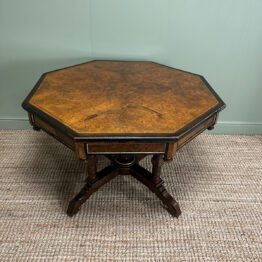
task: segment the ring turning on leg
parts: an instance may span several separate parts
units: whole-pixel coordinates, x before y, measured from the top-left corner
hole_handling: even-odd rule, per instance
[[[91,155],[87,161],[87,167],[88,177],[85,185],[82,189],[70,202],[66,213],[70,216],[75,215],[79,211],[82,204],[95,192],[102,186],[118,175],[131,175],[150,189],[162,202],[171,215],[178,217],[181,213],[180,207],[173,197],[168,193],[163,185],[163,181],[160,177],[161,171],[161,167],[164,162],[163,157],[159,155],[154,155],[152,158],[152,173],[142,167],[137,163],[145,156],[124,156],[120,155],[115,158],[111,156],[107,156],[111,161],[112,164],[98,172],[97,171],[97,159],[95,155]]]

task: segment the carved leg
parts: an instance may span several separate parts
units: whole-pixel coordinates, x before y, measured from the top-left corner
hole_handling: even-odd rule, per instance
[[[111,165],[103,169],[97,173],[97,161],[96,156],[92,155],[87,160],[88,164],[87,168],[88,174],[87,182],[80,192],[70,201],[67,212],[68,215],[71,216],[75,215],[79,210],[82,204],[86,202],[87,199],[103,185],[118,175],[131,175],[148,187],[152,192],[156,194],[163,203],[167,209],[173,216],[178,217],[181,213],[178,203],[174,200],[172,196],[168,193],[163,185],[163,181],[160,177],[161,171],[161,167],[164,162],[162,156],[157,155],[153,156],[152,161],[152,173],[142,167],[137,163],[145,156],[133,156],[121,155],[116,158],[112,156],[106,156],[112,161]]]
[[[97,173],[97,156],[95,155],[90,155],[86,161],[87,165],[87,176],[88,174],[86,181],[87,182],[91,183],[95,180]]]
[[[88,176],[86,185],[82,188],[82,189],[70,202],[67,211],[67,215],[71,216],[75,215],[79,210],[82,204],[85,203],[88,198],[102,186],[118,175],[117,171],[116,173],[117,167],[111,165],[103,169],[97,173],[96,170],[96,165],[97,161],[95,156],[91,156],[88,162]]]
[[[177,217],[182,213],[178,204],[169,193],[168,193],[163,185],[163,181],[160,177],[161,169],[161,165],[162,165],[164,161],[163,161],[162,157],[156,155],[152,159],[153,168],[152,169],[152,173],[151,173],[142,167],[137,164],[134,165],[130,170],[131,175],[148,187],[153,193],[155,193],[162,202],[164,204],[171,215]]]
[[[160,155],[154,155],[151,160],[152,164],[152,177],[153,183],[157,185],[157,184],[161,183],[162,180],[161,180],[160,176],[161,172],[161,168],[164,162],[163,157]]]

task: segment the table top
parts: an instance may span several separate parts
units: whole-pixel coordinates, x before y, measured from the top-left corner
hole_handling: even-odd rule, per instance
[[[225,105],[222,101],[202,76],[176,69],[152,62],[126,61],[102,61],[93,61],[43,74],[39,81],[24,102],[23,107],[27,110],[36,114],[46,121],[51,123],[61,130],[65,130],[74,136],[85,137],[123,137],[127,136],[142,137],[175,137],[184,130],[192,127],[198,122],[222,109]]]

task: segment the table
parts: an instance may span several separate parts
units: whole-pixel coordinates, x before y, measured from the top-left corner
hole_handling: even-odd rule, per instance
[[[206,129],[213,129],[220,111],[224,108],[225,104],[210,86],[203,76],[176,69],[153,62],[141,61],[119,61],[96,60],[46,73],[44,73],[21,106],[28,112],[30,122],[35,130],[43,130],[74,151],[80,159],[87,162],[87,178],[86,183],[80,192],[70,201],[67,212],[69,216],[75,215],[86,200],[103,185],[119,175],[131,175],[146,186],[160,199],[171,215],[178,217],[181,213],[179,205],[173,197],[165,189],[161,175],[161,167],[165,162],[173,159],[179,149]],[[100,171],[97,171],[97,155],[103,155],[110,159],[111,164]],[[138,162],[148,155],[152,155],[152,173],[145,169]]]

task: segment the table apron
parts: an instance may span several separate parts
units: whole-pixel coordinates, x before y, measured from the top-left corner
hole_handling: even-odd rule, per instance
[[[89,155],[95,154],[99,155],[114,154],[161,154],[165,156],[165,159],[171,159],[175,156],[177,151],[194,138],[206,129],[215,125],[218,113],[210,117],[201,123],[197,125],[188,132],[181,136],[177,141],[171,142],[148,142],[144,143],[140,142],[88,142],[77,141],[73,139],[68,136],[33,114],[29,114],[30,123],[34,126],[40,128],[67,146],[71,149],[75,151],[79,158],[83,160],[87,159]]]

